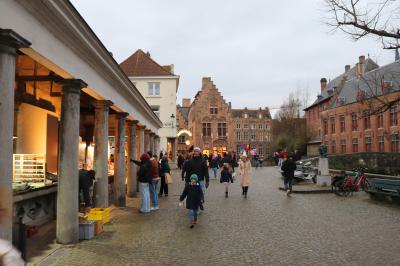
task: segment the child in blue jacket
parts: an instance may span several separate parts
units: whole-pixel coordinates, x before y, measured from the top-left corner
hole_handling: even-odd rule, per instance
[[[189,211],[190,223],[190,228],[193,228],[196,223],[197,225],[198,210],[203,200],[203,192],[199,183],[198,182],[198,177],[196,174],[192,174],[190,178],[190,184],[186,185],[182,194],[180,197],[180,202],[181,202],[187,197],[186,203],[186,207]]]

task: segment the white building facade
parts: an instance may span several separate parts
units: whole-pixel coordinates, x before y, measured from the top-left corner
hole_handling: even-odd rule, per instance
[[[139,49],[138,51],[121,63],[121,67],[136,87],[141,93],[151,107],[155,114],[159,117],[163,124],[163,127],[158,130],[158,135],[160,138],[160,148],[164,155],[167,153],[169,158],[172,162],[176,162],[176,106],[177,92],[179,84],[179,76],[174,74],[173,65],[162,66],[157,63],[151,58],[149,53],[146,53]]]

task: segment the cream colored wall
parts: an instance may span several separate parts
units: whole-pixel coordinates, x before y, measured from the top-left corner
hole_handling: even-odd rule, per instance
[[[20,107],[18,114],[17,138],[16,140],[16,154],[46,154],[47,120],[47,114],[49,114],[57,117],[57,114],[45,110],[28,104],[23,103]]]
[[[148,103],[152,106],[160,106],[160,119],[164,126],[158,130],[158,134],[160,137],[160,149],[167,152],[167,138],[170,137],[176,138],[176,96],[178,78],[170,78],[166,79],[158,78],[150,78],[130,77],[131,81],[135,84],[136,87],[144,97]],[[160,96],[148,96],[148,82],[160,82]],[[172,120],[171,117],[172,113],[175,117],[173,122],[174,128],[170,124]]]

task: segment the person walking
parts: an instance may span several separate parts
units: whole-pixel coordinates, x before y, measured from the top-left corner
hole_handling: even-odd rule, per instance
[[[196,223],[197,225],[198,210],[202,203],[204,197],[202,188],[198,182],[198,177],[195,173],[190,176],[190,183],[187,185],[185,187],[182,194],[179,199],[180,203],[178,204],[182,205],[182,201],[186,198],[187,198],[186,203],[186,207],[189,211],[190,223],[190,228],[193,228]]]
[[[252,176],[252,169],[250,160],[248,158],[246,153],[244,152],[239,162],[239,170],[240,180],[240,184],[242,188],[242,195],[247,199],[248,189],[251,182]]]
[[[151,171],[152,181],[150,184],[150,190],[152,202],[152,206],[149,210],[157,210],[159,209],[158,190],[157,192],[158,183],[160,179],[160,175],[158,159],[156,154],[155,154],[150,158],[151,164]],[[148,154],[151,155],[150,151]]]
[[[141,194],[141,207],[139,211],[139,212],[144,213],[149,213],[150,211],[150,194],[149,189],[150,185],[152,182],[152,164],[150,160],[150,155],[149,157],[148,153],[143,153],[140,158],[140,161],[132,160],[130,161],[132,161],[140,166],[139,170],[138,171],[139,189]]]
[[[219,167],[218,157],[214,154],[212,157],[211,161],[210,166],[211,169],[214,174],[214,178],[217,179],[217,174]]]
[[[222,183],[224,184],[225,192],[225,198],[228,198],[229,183],[233,183],[233,181],[232,174],[230,173],[228,164],[224,164],[221,172],[220,183]]]
[[[161,184],[159,194],[159,195],[161,198],[163,194],[166,196],[168,196],[168,184],[166,178],[166,174],[169,174],[170,176],[171,172],[170,167],[168,161],[168,157],[166,156],[164,156],[161,161],[160,172],[161,180]]]
[[[203,190],[203,194],[205,194],[206,187],[207,189],[209,185],[209,177],[208,168],[206,163],[201,154],[201,151],[199,147],[195,147],[193,151],[193,155],[191,159],[185,163],[185,180],[187,184],[191,183],[190,178],[193,174],[196,174],[198,178],[198,182]]]
[[[292,182],[294,177],[294,173],[296,169],[296,164],[293,160],[293,157],[289,157],[289,159],[285,160],[282,164],[281,170],[283,171],[284,181],[284,185],[286,192],[287,196],[291,196],[290,195],[292,192]]]
[[[185,160],[182,154],[180,153],[179,153],[177,161],[178,165],[178,167],[181,171],[182,170],[183,164]]]

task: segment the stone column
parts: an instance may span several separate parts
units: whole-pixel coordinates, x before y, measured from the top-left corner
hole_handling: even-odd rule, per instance
[[[6,213],[2,214],[4,216],[0,225],[0,238],[12,241],[12,218],[13,196],[12,184],[13,174],[13,145],[14,111],[14,87],[16,71],[16,63],[17,49],[30,46],[30,43],[16,33],[10,30],[0,30],[0,126],[0,191],[1,195],[0,204],[0,208],[6,209]]]
[[[144,136],[145,152],[148,152],[150,149],[150,130],[148,129],[146,129],[144,133],[145,134]]]
[[[95,201],[95,206],[101,208],[105,208],[109,206],[108,189],[108,141],[109,119],[109,108],[113,102],[104,100],[94,102],[95,111],[94,132],[94,169],[96,173],[96,182],[94,187]]]
[[[149,143],[150,149],[152,152],[152,153],[156,154],[154,147],[155,148],[154,144],[155,134],[156,133],[150,132],[149,137]]]
[[[145,151],[145,130],[146,126],[141,126],[139,130],[140,130],[139,135],[140,140],[139,149],[139,158]]]
[[[79,176],[78,172],[79,146],[79,131],[80,109],[80,90],[88,85],[81,80],[72,79],[63,81],[60,128],[59,158],[58,173],[57,213],[57,242],[63,244],[70,244],[77,243],[79,238],[79,226],[78,222],[79,202]]]
[[[114,177],[115,193],[116,191],[115,198],[115,202],[116,206],[121,207],[126,207],[126,165],[125,152],[126,130],[126,121],[127,113],[119,113],[117,116],[117,127],[115,139],[115,170]]]
[[[128,129],[129,135],[128,133],[129,138],[128,143],[128,159],[127,166],[128,164],[127,189],[127,196],[130,197],[136,197],[138,187],[137,184],[137,166],[135,163],[131,162],[131,158],[136,160],[136,136],[137,126],[138,120],[133,120],[135,121],[129,121],[128,124]]]

